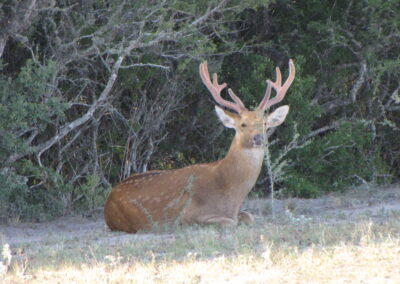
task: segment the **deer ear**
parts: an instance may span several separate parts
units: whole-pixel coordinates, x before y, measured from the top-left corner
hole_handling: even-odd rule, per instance
[[[215,110],[220,120],[223,124],[226,127],[231,128],[235,128],[235,116],[237,116],[237,115],[225,110],[224,110],[218,106],[215,106]]]
[[[275,111],[268,115],[267,122],[267,128],[270,128],[278,126],[283,123],[289,111],[289,107],[287,104],[276,109]]]

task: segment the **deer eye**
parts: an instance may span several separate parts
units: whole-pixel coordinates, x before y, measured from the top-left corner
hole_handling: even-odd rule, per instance
[[[242,127],[247,127],[247,124],[246,123],[242,123],[241,126]]]

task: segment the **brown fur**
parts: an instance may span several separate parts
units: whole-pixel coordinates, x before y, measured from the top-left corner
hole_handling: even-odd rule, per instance
[[[200,65],[200,73],[203,81],[218,103],[234,109],[239,115],[216,107],[217,114],[225,126],[236,130],[236,135],[225,158],[209,164],[198,164],[179,169],[166,171],[152,171],[131,176],[114,187],[107,199],[104,210],[105,221],[111,230],[119,230],[131,233],[151,228],[155,224],[178,222],[184,224],[218,224],[224,226],[232,226],[241,221],[247,224],[253,222],[253,218],[249,212],[239,212],[242,203],[254,185],[260,173],[264,155],[264,147],[262,140],[268,127],[274,127],[280,125],[284,120],[289,110],[289,106],[282,106],[266,117],[263,112],[268,104],[269,90],[266,94],[260,107],[253,111],[248,111],[237,96],[230,94],[237,104],[223,100],[218,94],[227,84],[218,85],[216,74],[212,83],[210,79],[206,62]],[[290,79],[282,87],[287,89],[281,92],[280,72],[277,72],[277,82],[272,85],[277,91],[278,100],[274,98],[276,102],[281,100],[294,78],[294,64],[290,61],[291,71]]]
[[[135,232],[139,230],[148,229],[155,224],[175,222],[178,217],[183,224],[199,223],[206,224],[217,223],[223,225],[235,225],[238,220],[239,209],[243,201],[257,180],[262,164],[264,152],[263,147],[252,147],[251,139],[254,135],[262,133],[264,120],[262,116],[253,112],[248,112],[240,116],[232,115],[239,125],[246,122],[247,128],[243,130],[238,129],[227,156],[223,159],[213,163],[195,165],[175,170],[163,171],[155,171],[133,175],[114,187],[107,200],[105,207],[105,219],[108,226],[113,230],[121,230],[127,232]],[[253,219],[246,214],[246,223]]]

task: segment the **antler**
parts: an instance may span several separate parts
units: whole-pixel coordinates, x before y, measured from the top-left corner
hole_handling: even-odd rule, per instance
[[[217,103],[221,105],[236,111],[236,112],[240,113],[246,109],[242,101],[235,95],[231,89],[228,89],[228,93],[235,102],[235,103],[226,100],[221,97],[220,92],[227,86],[226,82],[220,85],[218,82],[218,77],[216,73],[213,74],[213,78],[212,83],[210,78],[207,61],[200,64],[199,69],[200,76],[203,82],[210,92]]]
[[[282,78],[281,73],[279,67],[276,67],[276,78],[277,76],[276,82],[273,82],[269,80],[267,80],[268,86],[264,97],[260,104],[259,103],[258,109],[264,110],[279,102],[284,98],[286,93],[293,81],[295,76],[295,67],[292,59],[290,59],[289,62],[289,75],[283,86],[282,85]],[[277,93],[275,97],[270,100],[271,88],[272,87],[275,89]]]

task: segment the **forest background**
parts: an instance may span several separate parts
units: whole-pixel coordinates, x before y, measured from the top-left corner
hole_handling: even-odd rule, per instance
[[[73,212],[84,212],[88,214],[101,207],[112,185],[134,173],[154,169],[169,169],[222,158],[228,149],[234,133],[223,128],[213,112],[214,102],[199,78],[197,65],[207,59],[211,69],[239,95],[247,106],[257,106],[265,91],[267,78],[275,80],[275,66],[279,66],[286,76],[290,57],[296,62],[296,78],[285,99],[292,109],[284,125],[269,133],[270,167],[273,171],[275,188],[281,196],[314,197],[362,183],[393,183],[400,179],[400,96],[400,2],[396,0],[279,1],[255,0],[166,0],[162,1],[50,0],[1,0],[0,12],[0,222],[11,219],[39,221]],[[270,190],[268,172],[264,169],[252,194],[266,196]]]

